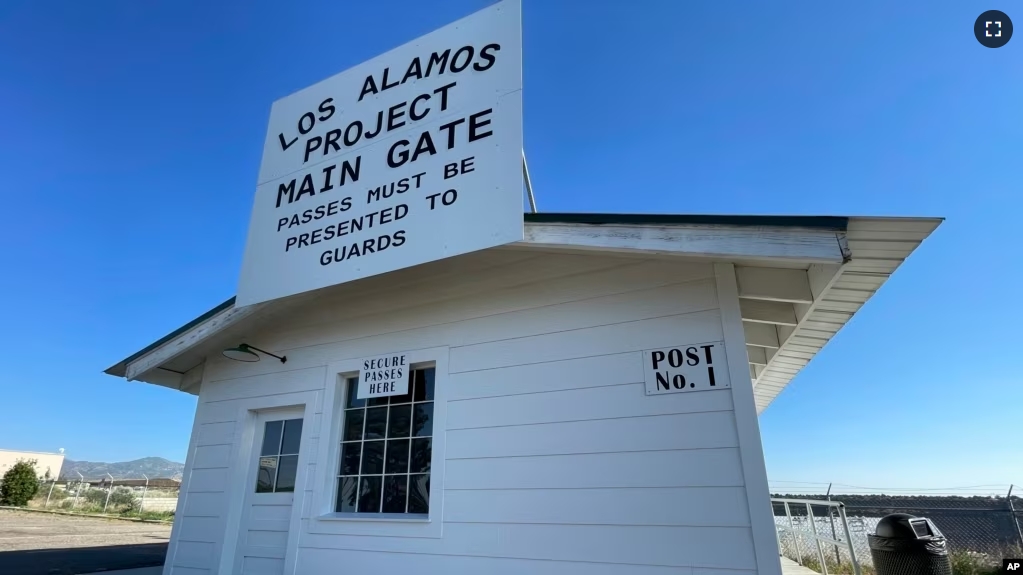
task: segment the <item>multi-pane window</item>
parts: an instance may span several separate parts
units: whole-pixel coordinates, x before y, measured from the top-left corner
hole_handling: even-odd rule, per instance
[[[357,400],[358,377],[348,378],[346,399],[342,425],[336,511],[352,513],[392,513],[425,514],[429,513],[429,499],[433,426],[434,390],[434,368],[424,368],[411,371],[407,395]]]
[[[299,418],[295,419],[269,421],[265,423],[262,443],[258,465],[256,493],[290,492],[294,491],[298,465],[298,458],[303,420]]]

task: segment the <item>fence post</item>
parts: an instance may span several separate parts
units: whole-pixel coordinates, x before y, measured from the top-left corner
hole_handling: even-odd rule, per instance
[[[110,483],[108,487],[105,501],[103,511],[103,513],[106,513],[109,500],[113,487],[114,480],[112,476],[108,472],[107,475],[110,479]]]
[[[72,509],[74,509],[79,501],[81,488],[84,481],[84,477],[81,473],[76,471],[76,472],[80,477],[80,481],[77,487],[74,500],[72,505]]]
[[[837,540],[835,524],[833,512],[833,507],[828,507],[828,513],[831,526],[832,539]],[[836,564],[841,565],[839,546],[835,545]],[[832,483],[829,483],[829,485],[826,496],[828,501],[831,502],[830,492],[832,488]]]
[[[799,543],[799,539],[796,535],[788,502],[785,500],[784,505],[786,514],[788,521],[790,534],[793,540],[796,554],[796,560],[799,565],[802,566],[802,560],[801,547]]]
[[[146,482],[140,503],[140,507],[139,512],[141,516],[142,511],[143,513],[145,499],[148,488],[149,479],[147,475],[143,473],[144,479],[145,477]]]
[[[839,509],[839,513],[850,554],[852,564],[853,564],[855,575],[861,575],[861,570],[852,541],[851,533],[850,533],[844,504],[840,503]]]
[[[57,480],[56,478],[51,482],[51,486],[48,492],[48,494],[46,500],[44,504],[44,509],[47,508],[52,494],[53,489]]]
[[[815,518],[812,511],[810,502],[805,504],[805,505],[818,552],[820,562],[821,572],[824,575],[828,575],[828,571],[823,550],[816,527]]]
[[[1021,531],[1020,524],[1012,502],[1012,491],[1014,486],[1011,483],[1008,491],[1007,500],[1010,512],[1015,525],[1020,544],[1020,552],[1023,552],[1023,531]]]

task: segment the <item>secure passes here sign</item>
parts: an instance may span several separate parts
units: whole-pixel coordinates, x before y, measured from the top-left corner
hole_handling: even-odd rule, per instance
[[[521,45],[519,0],[506,0],[278,101],[272,106],[235,305],[245,306],[523,239],[521,148]]]

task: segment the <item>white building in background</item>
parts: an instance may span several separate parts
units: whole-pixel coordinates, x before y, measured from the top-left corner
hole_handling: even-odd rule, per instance
[[[59,478],[63,462],[65,457],[62,448],[59,453],[43,452],[17,451],[0,449],[0,476],[7,472],[12,466],[20,460],[34,460],[36,472],[39,477],[46,477],[48,472],[50,478]]]

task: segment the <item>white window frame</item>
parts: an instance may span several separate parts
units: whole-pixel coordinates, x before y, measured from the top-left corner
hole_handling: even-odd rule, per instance
[[[316,474],[318,481],[314,494],[308,532],[318,534],[403,536],[441,538],[442,524],[447,400],[449,351],[447,346],[407,351],[384,349],[366,356],[405,354],[412,369],[430,366],[434,367],[434,402],[429,511],[428,515],[346,513],[336,512],[335,508],[346,385],[346,379],[358,375],[363,357],[333,362],[327,366]]]

